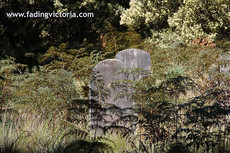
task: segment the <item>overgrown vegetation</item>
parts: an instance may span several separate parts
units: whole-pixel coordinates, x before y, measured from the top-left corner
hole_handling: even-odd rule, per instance
[[[4,153],[17,152],[21,153],[42,152],[62,153],[83,152],[95,153],[108,152],[133,152],[160,153],[189,152],[193,153],[230,152],[230,98],[229,51],[230,45],[229,38],[229,5],[230,1],[193,1],[189,0],[185,1],[139,1],[141,0],[99,2],[90,0],[74,1],[59,0],[54,3],[50,1],[16,1],[0,1],[1,22],[0,27],[1,44],[0,51],[0,152]],[[142,69],[125,69],[129,75],[134,76],[135,80],[121,80],[113,83],[122,87],[129,87],[130,92],[125,89],[118,96],[131,96],[135,103],[132,128],[116,127],[111,127],[103,130],[104,134],[96,138],[89,126],[89,80],[90,74],[95,65],[104,59],[113,58],[117,52],[129,48],[139,48],[148,52],[151,57],[151,73],[147,74]],[[42,12],[57,11],[87,11],[95,13],[95,17],[90,19],[56,18],[45,19],[41,18],[8,18],[4,15],[8,11],[17,12],[25,12],[28,8],[31,12],[38,9]],[[144,78],[135,77],[141,74]],[[109,93],[105,92],[105,96],[109,96]]]
[[[110,130],[101,138],[90,136],[88,111],[89,106],[88,99],[88,86],[89,74],[94,66],[100,61],[105,59],[105,52],[93,52],[89,55],[81,56],[80,52],[76,53],[78,58],[72,57],[65,52],[55,51],[51,52],[50,49],[41,58],[41,63],[51,56],[53,58],[51,62],[43,63],[43,66],[39,66],[39,71],[34,67],[32,74],[28,70],[21,72],[21,64],[14,63],[14,59],[9,59],[1,60],[1,123],[2,129],[1,134],[2,152],[62,152],[79,150],[79,152],[90,151],[90,147],[97,152],[109,151],[114,152],[120,151],[135,152],[173,152],[174,149],[189,152],[200,152],[209,151],[218,152],[229,151],[229,75],[220,73],[216,64],[223,64],[219,59],[219,54],[221,54],[221,49],[212,49],[200,47],[193,47],[187,48],[183,47],[176,49],[159,49],[145,48],[150,52],[152,63],[152,73],[141,79],[137,79],[133,81],[125,81],[117,82],[121,85],[131,87],[133,92],[130,93],[135,103],[135,110],[138,120],[136,120],[136,130],[134,133],[117,129],[115,133],[110,134]],[[134,69],[128,72],[134,76],[140,73],[145,76],[145,72]],[[127,96],[130,94],[125,91],[120,96]],[[58,57],[63,57],[60,61]],[[84,66],[75,66],[75,64]]]

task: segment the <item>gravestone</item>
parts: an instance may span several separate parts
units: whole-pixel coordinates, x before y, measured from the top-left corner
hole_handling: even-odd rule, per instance
[[[220,72],[228,74],[230,74],[230,52],[227,53],[222,55],[220,55],[220,59],[223,63],[224,64],[220,65]]]
[[[117,53],[115,58],[120,60],[124,62],[131,68],[141,68],[145,70],[149,70],[150,72],[151,66],[151,61],[149,53],[146,52],[146,51],[139,49],[125,49],[127,50],[123,50]]]
[[[90,122],[91,126],[91,130],[93,130],[95,136],[101,135],[102,133],[102,128],[117,125],[118,116],[123,116],[132,114],[131,113],[131,109],[133,108],[133,104],[130,99],[130,98],[125,96],[121,98],[122,97],[117,97],[120,92],[121,92],[122,88],[114,86],[111,84],[115,81],[126,79],[129,79],[128,75],[124,73],[116,73],[121,70],[129,68],[125,63],[117,59],[108,59],[98,63],[94,68],[91,73],[91,76],[89,84],[91,105],[90,114],[91,121]],[[117,110],[113,112],[114,109]]]
[[[220,61],[223,63],[219,65],[219,71],[225,75],[229,78],[230,74],[230,52],[228,52],[228,53],[220,55]],[[230,83],[229,81],[226,82],[222,81],[221,80],[220,85],[223,86],[229,87]]]
[[[95,136],[101,135],[104,128],[119,125],[127,127],[129,126],[133,129],[132,125],[134,120],[133,116],[132,111],[134,104],[130,96],[125,96],[117,98],[121,91],[125,89],[126,93],[133,92],[127,86],[123,86],[121,89],[119,85],[112,86],[112,82],[125,79],[134,80],[137,78],[141,78],[150,72],[151,66],[150,55],[146,52],[142,50],[138,49],[129,49],[118,52],[115,59],[111,59],[105,60],[97,64],[92,71],[89,85],[90,91],[90,98],[89,96],[91,102],[90,117],[91,133],[93,130]],[[137,73],[137,76],[131,75],[126,72],[128,71],[124,71],[121,73],[116,73],[123,69],[129,69],[131,68],[138,68],[145,73]],[[117,124],[120,118],[125,118],[130,117],[123,122],[124,120],[118,124]]]
[[[212,65],[209,69],[209,70],[212,74],[211,76],[210,74],[208,80],[213,80],[213,73],[214,74],[218,74],[218,73],[229,78],[230,74],[230,52],[226,52],[228,53],[222,54],[219,56],[219,63],[217,64],[212,64]],[[224,80],[218,80],[214,81],[216,85],[220,86],[224,86],[228,87],[230,85],[228,80],[222,81]]]

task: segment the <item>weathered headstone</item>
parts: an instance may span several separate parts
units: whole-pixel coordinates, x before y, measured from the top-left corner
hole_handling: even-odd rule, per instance
[[[151,61],[149,53],[148,53],[145,51],[138,49],[125,49],[127,50],[123,50],[118,53],[117,53],[115,58],[120,60],[124,62],[131,68],[141,68],[145,70],[149,70],[150,72],[151,66]]]
[[[118,94],[121,92],[121,88],[117,86],[117,87],[112,85],[111,83],[118,80],[129,79],[128,76],[124,73],[116,73],[121,70],[129,68],[125,63],[117,59],[107,59],[97,64],[94,68],[91,74],[91,78],[89,84],[90,90],[91,110],[90,114],[91,122],[91,128],[95,133],[95,135],[100,135],[102,131],[101,132],[100,127],[107,127],[115,125],[114,123],[119,118],[116,116],[123,116],[128,115],[132,112],[129,110],[133,108],[133,104],[128,97],[123,97],[117,98]],[[116,108],[116,107],[121,110],[123,110],[121,112],[117,111],[117,110],[113,112],[111,108]]]
[[[141,78],[146,74],[138,73],[137,72],[137,76],[130,75],[124,71],[121,73],[116,73],[123,69],[138,68],[144,71],[150,72],[151,66],[150,55],[146,52],[142,50],[138,49],[128,49],[119,52],[116,56],[116,59],[111,59],[105,60],[97,64],[94,68],[91,74],[91,77],[89,85],[90,89],[91,111],[90,110],[91,126],[91,131],[94,131],[94,135],[97,136],[102,134],[102,129],[105,127],[109,127],[118,125],[117,122],[120,118],[124,118],[128,116],[132,116],[132,110],[134,103],[129,96],[118,97],[122,90],[127,90],[127,92],[131,92],[129,88],[126,86],[112,85],[112,82],[127,79],[131,80],[135,80],[135,78]],[[127,126],[124,121],[120,122],[119,125],[124,125],[127,127],[128,125],[132,125],[132,121],[129,117],[128,124]]]
[[[228,52],[228,53],[220,55],[220,59],[222,63],[222,64],[219,65],[219,69],[221,70],[218,70],[229,78],[230,75],[230,52]],[[227,80],[229,81],[220,81],[220,85],[223,86],[224,86],[228,87],[230,84],[229,79]]]
[[[230,52],[227,53],[223,55],[220,55],[220,59],[223,63],[224,64],[220,65],[220,72],[228,74],[230,74]]]
[[[209,69],[209,70],[211,73],[211,75],[209,75],[209,80],[213,80],[214,79],[213,74],[221,74],[227,77],[224,78],[229,78],[230,74],[230,52],[226,52],[228,53],[222,54],[219,56],[219,63],[213,64],[212,65]],[[224,86],[228,87],[229,85],[229,81],[227,80],[216,80],[214,81],[216,85],[220,86]]]

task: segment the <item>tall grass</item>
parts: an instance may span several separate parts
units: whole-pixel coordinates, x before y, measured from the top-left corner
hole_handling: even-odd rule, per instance
[[[66,153],[81,152],[85,153],[90,152],[98,153],[105,152],[112,152],[112,142],[108,138],[104,137],[97,138],[93,140],[89,138],[89,133],[85,128],[83,124],[76,125],[65,120],[65,116],[61,113],[57,113],[55,117],[52,113],[44,115],[39,113],[33,112],[11,112],[5,109],[4,113],[0,114],[0,153],[32,153],[36,152],[53,153]]]
[[[15,127],[8,119],[6,111],[1,117],[0,120],[1,120],[0,125],[0,152],[3,153],[19,152],[17,147],[15,145],[21,136],[21,135],[18,134],[16,130],[15,132]]]
[[[35,113],[28,113],[24,112],[20,114],[11,113],[6,111],[1,115],[0,130],[0,136],[1,152],[5,153],[6,152],[44,152],[54,152],[58,147],[63,146],[63,147],[72,140],[75,138],[68,136],[68,140],[65,139],[65,132],[66,134],[65,126],[60,119],[53,120],[52,116],[46,118],[41,115],[43,114]],[[67,131],[72,127],[68,126],[70,127],[67,130]],[[61,115],[58,116],[61,118]]]

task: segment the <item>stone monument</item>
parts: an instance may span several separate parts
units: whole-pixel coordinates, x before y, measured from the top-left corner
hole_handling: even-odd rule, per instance
[[[122,70],[126,69],[129,70],[130,68],[134,69],[136,68],[144,71],[150,73],[151,67],[150,55],[146,52],[142,50],[138,49],[126,49],[128,50],[123,50],[116,54],[116,59],[109,59],[99,62],[94,68],[91,73],[91,76],[89,84],[90,91],[89,98],[91,102],[90,114],[90,118],[91,132],[93,131],[94,136],[100,136],[106,128],[118,126],[132,127],[132,120],[130,116],[133,116],[132,110],[135,103],[132,101],[130,96],[118,96],[122,91],[133,92],[126,86],[119,86],[119,84],[114,84],[114,82],[119,81],[126,79],[131,80],[135,80],[135,78],[141,78],[145,75],[141,73],[136,74],[139,76],[135,77],[128,74],[127,71],[121,71]],[[124,119],[128,117],[130,119]]]
[[[126,115],[130,115],[133,104],[128,97],[124,97],[120,98],[119,94],[123,88],[113,85],[113,82],[118,80],[129,79],[129,77],[124,73],[118,73],[120,70],[129,68],[125,63],[117,59],[108,59],[103,61],[102,61],[97,64],[92,71],[90,80],[89,84],[90,92],[91,107],[90,111],[91,125],[91,129],[94,129],[95,135],[99,135],[103,132],[103,128],[110,127],[118,125],[119,118]]]

